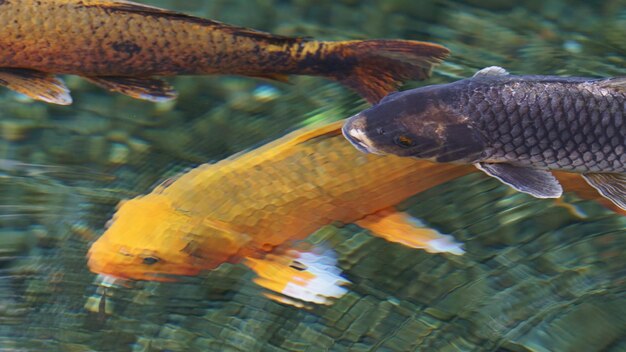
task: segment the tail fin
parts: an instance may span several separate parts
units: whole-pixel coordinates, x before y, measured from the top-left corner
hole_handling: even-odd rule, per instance
[[[345,62],[354,62],[347,71],[343,70],[331,71],[331,76],[343,84],[353,89],[371,103],[376,103],[388,94],[396,90],[400,84],[407,80],[422,80],[428,78],[434,65],[438,64],[448,56],[449,52],[447,48],[433,43],[403,40],[368,40],[364,41],[348,41],[334,43],[329,57],[339,57],[344,61],[343,65],[337,65],[345,68]]]

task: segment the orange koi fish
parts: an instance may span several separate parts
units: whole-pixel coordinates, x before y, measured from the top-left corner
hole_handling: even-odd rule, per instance
[[[441,182],[465,174],[467,170],[451,167],[433,167],[405,158],[366,155],[355,150],[341,135],[342,120],[317,129],[297,131],[254,151],[213,164],[204,164],[143,196],[121,202],[106,231],[90,248],[88,265],[92,272],[125,279],[166,281],[177,275],[195,275],[204,270],[214,269],[221,264],[244,262],[261,274],[258,283],[277,292],[302,300],[323,303],[326,297],[340,296],[343,291],[338,286],[346,281],[327,264],[333,262],[332,252],[289,250],[289,245],[305,238],[321,227],[336,222],[357,224],[390,241],[433,252],[463,253],[461,247],[452,237],[419,225],[419,221],[406,214],[393,210],[393,206],[410,196]]]
[[[346,281],[335,267],[332,251],[288,249],[321,227],[333,223],[354,223],[387,240],[434,253],[444,252],[459,255],[463,253],[462,246],[450,236],[420,225],[419,221],[406,213],[395,210],[394,206],[412,195],[474,171],[472,167],[449,164],[439,164],[407,158],[360,153],[341,136],[342,120],[313,130],[305,129],[297,131],[256,150],[212,164],[204,164],[172,181],[156,188],[149,194],[121,202],[106,231],[91,247],[88,254],[88,267],[95,273],[125,279],[168,281],[178,275],[195,275],[202,271],[213,269],[224,263],[244,262],[260,276],[255,283],[282,295],[282,302],[292,303],[292,299],[316,303],[328,303],[331,297],[340,297],[345,291]]]
[[[135,98],[153,101],[162,101],[175,98],[176,93],[167,83],[153,77],[161,76],[215,74],[232,74],[268,78],[283,81],[291,74],[322,76],[336,80],[355,90],[370,102],[375,102],[393,90],[404,80],[427,78],[433,65],[448,56],[448,49],[432,43],[403,40],[379,40],[330,42],[279,36],[127,1],[85,0],[0,0],[0,84],[38,100],[64,105],[71,104],[72,100],[65,85],[55,74],[70,74],[82,76],[103,87]]]

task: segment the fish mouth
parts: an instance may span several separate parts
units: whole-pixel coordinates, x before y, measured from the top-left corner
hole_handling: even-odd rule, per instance
[[[179,281],[182,276],[194,276],[199,274],[201,270],[194,266],[186,265],[175,268],[171,268],[166,270],[143,270],[139,268],[129,268],[129,264],[97,263],[90,258],[88,264],[90,271],[98,275],[98,281],[106,285],[128,286],[128,283],[134,281],[147,281],[170,282]]]
[[[95,282],[98,286],[109,287],[128,287],[129,283],[129,280],[123,279],[112,275],[104,274],[98,274],[96,277]]]
[[[168,274],[170,273],[146,272],[144,273],[133,273],[127,276],[125,275],[118,275],[106,273],[98,273],[96,280],[100,286],[113,287],[131,287],[133,282],[138,281],[172,282],[180,281],[183,276],[193,276],[195,273]]]
[[[361,115],[355,115],[349,119],[342,127],[342,132],[345,138],[357,149],[362,152],[367,153],[382,155],[383,154],[371,146],[371,140],[367,136],[363,129],[357,126],[363,118]]]

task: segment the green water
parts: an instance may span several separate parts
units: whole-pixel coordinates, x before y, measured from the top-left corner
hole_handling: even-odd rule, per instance
[[[242,78],[226,77],[173,78],[172,83],[181,94],[175,104],[150,104],[103,91],[75,77],[65,77],[76,103],[64,108],[27,101],[3,88],[0,94],[0,351],[513,351],[626,351],[626,220],[595,203],[569,194],[565,197],[588,215],[584,221],[551,202],[519,194],[477,173],[419,194],[400,205],[433,227],[464,242],[467,253],[464,257],[433,255],[376,239],[356,226],[326,227],[316,234],[333,240],[342,272],[353,282],[349,293],[331,306],[303,310],[269,301],[252,282],[253,274],[243,266],[233,265],[176,283],[141,283],[132,288],[109,289],[109,315],[103,316],[86,309],[98,304],[98,287],[86,267],[85,254],[91,240],[100,234],[119,200],[148,192],[156,183],[198,164],[218,160],[270,140],[312,122],[345,118],[367,106],[358,96],[322,78],[294,77],[289,85]],[[247,0],[177,1],[153,0],[143,2],[235,24],[283,34],[329,39],[401,38],[433,41],[449,47],[453,53],[427,83],[412,82],[405,87],[452,81],[470,75],[484,66],[499,65],[516,74],[546,74],[608,77],[626,75],[626,1],[512,1],[506,0],[430,1],[384,0],[359,1]]]

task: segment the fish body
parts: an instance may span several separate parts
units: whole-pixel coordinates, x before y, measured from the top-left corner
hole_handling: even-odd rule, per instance
[[[137,98],[158,101],[175,98],[174,90],[154,76],[221,74],[233,74],[286,80],[286,75],[297,74],[322,76],[337,80],[354,89],[370,101],[375,101],[394,89],[402,80],[427,78],[432,66],[448,55],[448,50],[438,45],[424,42],[396,40],[346,41],[328,42],[274,35],[127,1],[81,0],[3,0],[0,6],[0,83],[8,87],[37,99],[60,104],[69,104],[71,100],[65,86],[53,74],[72,74],[85,77],[104,87]]]
[[[194,275],[217,267],[221,264],[245,262],[255,270],[278,266],[288,271],[301,265],[286,265],[280,260],[290,247],[325,225],[336,223],[357,223],[385,239],[432,252],[463,253],[460,245],[450,236],[441,234],[435,230],[418,226],[419,222],[407,214],[395,211],[392,207],[408,197],[442,182],[466,174],[467,170],[453,166],[440,168],[400,157],[384,157],[359,153],[341,136],[342,121],[312,130],[308,129],[295,132],[256,150],[213,164],[204,164],[155,189],[149,194],[121,202],[106,231],[89,249],[88,264],[91,272],[126,279],[166,281],[178,275]],[[294,256],[301,263],[325,262],[310,259],[310,255],[301,253]],[[329,270],[319,269],[306,277],[325,277]],[[266,280],[275,280],[277,275],[259,275]],[[303,276],[300,270],[292,276]]]
[[[521,191],[541,198],[552,198],[561,196],[562,188],[550,170],[579,173],[603,195],[624,209],[626,205],[626,120],[626,78],[603,79],[554,77],[550,76],[512,76],[500,67],[490,67],[478,72],[474,77],[452,83],[425,87],[390,95],[379,104],[349,119],[344,128],[344,134],[352,143],[363,151],[421,158],[441,162],[473,164],[486,173]]]
[[[288,249],[323,226],[335,223],[354,223],[387,240],[433,252],[463,253],[459,244],[451,237],[419,224],[419,220],[394,209],[395,205],[413,195],[474,171],[472,166],[452,164],[443,165],[416,159],[360,153],[347,142],[340,133],[344,120],[313,129],[302,129],[262,147],[212,164],[205,164],[159,186],[149,193],[120,203],[104,234],[91,247],[88,254],[90,271],[110,277],[126,279],[166,281],[180,275],[195,275],[223,264],[244,262],[260,276],[255,281],[265,288],[310,302],[325,296],[339,297],[343,291],[334,286],[343,280],[329,267],[334,262],[332,255],[294,251]],[[558,176],[569,186],[585,191],[585,183],[569,174]],[[321,292],[319,287],[334,288]],[[299,291],[308,286],[306,294]],[[280,302],[292,302],[283,297]]]
[[[341,136],[341,121],[313,131],[296,132],[256,150],[213,164],[204,164],[179,177],[165,187],[158,187],[149,194],[121,202],[109,228],[90,249],[89,267],[96,272],[120,277],[137,278],[124,263],[129,254],[147,256],[166,257],[170,251],[182,256],[184,262],[193,263],[194,272],[214,268],[225,262],[238,262],[243,258],[269,252],[285,243],[303,239],[321,227],[335,222],[352,223],[390,207],[432,185],[433,180],[450,179],[465,174],[464,170],[452,171],[448,168],[427,167],[410,159],[362,154],[352,148]],[[164,263],[176,263],[179,259],[167,259]],[[159,265],[144,267],[146,273]]]

